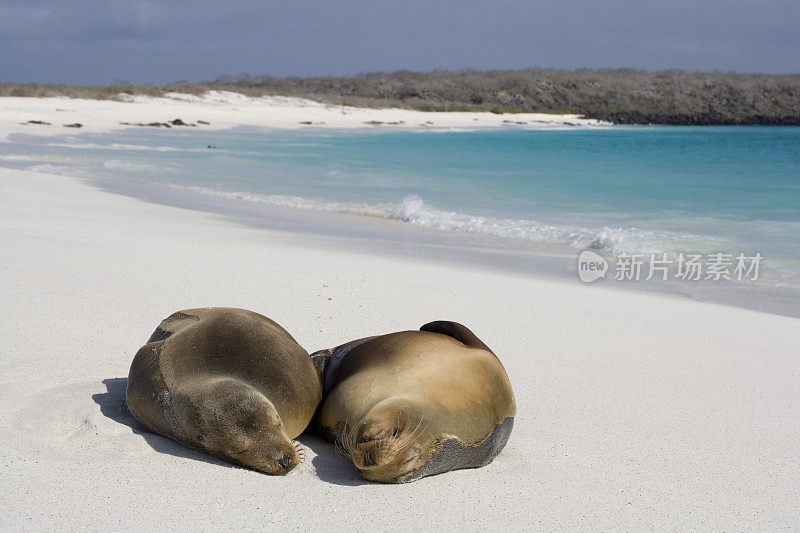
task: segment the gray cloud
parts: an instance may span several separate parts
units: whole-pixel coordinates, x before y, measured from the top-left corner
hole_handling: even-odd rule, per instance
[[[200,81],[222,74],[324,75],[400,69],[521,68],[535,66],[565,68],[629,67],[654,69],[731,70],[746,72],[798,72],[800,52],[800,3],[792,1],[695,0],[666,2],[649,0],[565,1],[403,1],[274,2],[270,1],[140,1],[12,0],[0,4],[0,81],[103,83],[124,79],[136,82]]]

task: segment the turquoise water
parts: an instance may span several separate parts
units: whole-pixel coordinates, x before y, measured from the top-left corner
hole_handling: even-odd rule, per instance
[[[800,128],[754,127],[609,127],[592,129],[405,132],[397,131],[315,132],[164,130],[135,130],[103,135],[79,135],[47,140],[17,137],[0,145],[0,165],[182,188],[249,201],[394,218],[413,224],[579,248],[592,247],[614,254],[661,252],[669,254],[727,252],[765,255],[765,265],[791,283],[800,276]]]

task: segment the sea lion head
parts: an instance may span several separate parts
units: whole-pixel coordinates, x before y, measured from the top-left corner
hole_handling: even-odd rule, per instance
[[[242,386],[240,381],[220,378],[210,385],[207,381],[201,393],[194,396],[195,401],[183,411],[183,434],[193,435],[196,442],[208,452],[227,461],[274,475],[285,475],[301,462],[300,446],[287,436],[281,416],[271,402],[252,388]]]
[[[257,411],[245,414],[248,424],[237,426],[237,431],[228,435],[228,440],[222,453],[227,456],[226,459],[237,464],[275,475],[285,475],[301,462],[301,458],[299,445],[287,437],[281,418],[272,405],[261,405]]]
[[[401,483],[406,481],[431,458],[435,451],[435,439],[432,435],[430,424],[431,420],[425,409],[401,399],[388,399],[374,406],[362,419],[349,437],[348,454],[363,477],[368,480],[389,483]]]

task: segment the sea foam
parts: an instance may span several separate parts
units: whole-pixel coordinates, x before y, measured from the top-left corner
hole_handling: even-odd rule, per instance
[[[545,244],[564,245],[578,249],[590,248],[604,250],[613,255],[659,253],[675,254],[689,250],[711,251],[723,241],[708,236],[666,231],[645,230],[634,227],[625,228],[599,227],[595,228],[572,225],[555,225],[524,219],[489,217],[452,211],[441,210],[426,204],[422,198],[413,194],[405,196],[399,203],[381,203],[373,204],[324,201],[295,196],[219,190],[205,187],[167,184],[167,187],[231,199],[262,203],[277,206],[318,211],[342,213],[397,220],[418,226],[440,230],[489,235],[498,237],[524,240]]]

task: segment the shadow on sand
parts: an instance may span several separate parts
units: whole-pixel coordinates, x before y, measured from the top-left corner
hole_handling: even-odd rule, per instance
[[[242,468],[216,458],[206,453],[186,447],[160,435],[150,432],[130,413],[125,404],[125,397],[127,385],[127,378],[109,378],[102,381],[106,388],[106,393],[92,394],[93,401],[98,404],[103,415],[130,428],[134,434],[141,436],[157,452],[231,468]],[[346,486],[356,486],[370,483],[360,477],[354,465],[337,454],[333,445],[318,437],[304,433],[297,440],[316,454],[311,463],[320,479],[329,483]]]
[[[360,477],[356,468],[352,462],[338,454],[333,444],[309,433],[303,433],[297,440],[316,454],[311,462],[319,479],[329,483],[344,486],[358,486],[372,483]]]
[[[93,401],[99,405],[101,413],[105,416],[132,429],[133,433],[142,437],[155,451],[179,457],[201,461],[211,464],[235,468],[236,466],[225,462],[206,453],[186,447],[160,435],[148,431],[130,412],[125,404],[125,399],[127,384],[127,378],[109,378],[102,381],[106,388],[106,393],[92,394]]]

